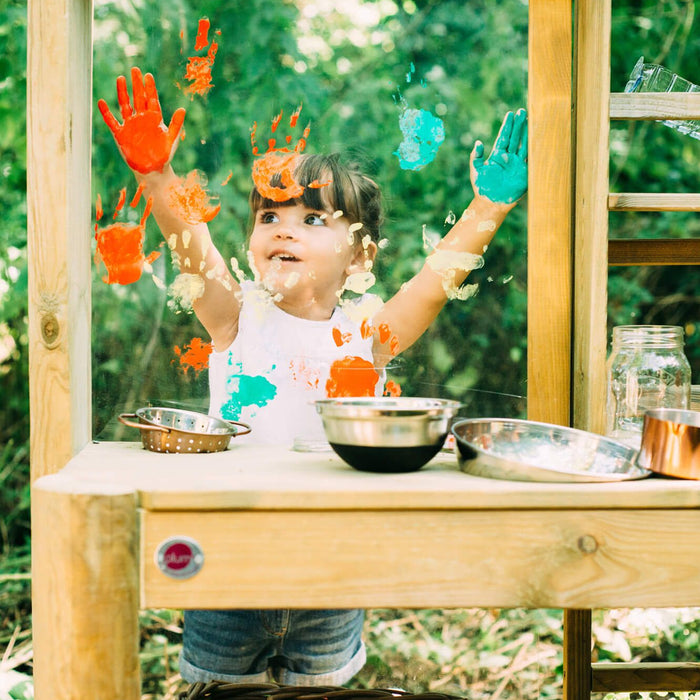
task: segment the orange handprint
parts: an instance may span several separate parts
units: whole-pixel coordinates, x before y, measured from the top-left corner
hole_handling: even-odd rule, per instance
[[[143,247],[146,220],[150,214],[152,202],[149,197],[139,224],[115,223],[101,229],[95,224],[95,236],[97,243],[95,258],[95,264],[104,263],[107,274],[102,280],[110,285],[115,283],[125,285],[135,282],[141,277],[144,263],[151,263],[161,254],[155,250],[148,256],[144,256]],[[126,188],[123,188],[113,216],[115,220],[126,200]],[[98,194],[96,206],[96,218],[98,223],[103,215],[101,200]],[[139,188],[129,206],[136,207],[141,196],[142,188]]]
[[[98,108],[105,122],[112,132],[121,153],[129,167],[138,172],[143,174],[162,170],[170,161],[177,147],[186,112],[183,107],[175,110],[168,128],[164,124],[154,78],[149,72],[143,77],[139,68],[133,67],[131,72],[133,95],[133,109],[130,102],[126,80],[124,76],[117,77],[117,95],[123,121],[121,125],[111,112],[105,100],[98,100]]]
[[[304,150],[310,130],[308,125],[304,130],[295,147],[291,149],[287,146],[276,148],[276,138],[269,138],[267,152],[255,161],[252,170],[252,177],[257,190],[264,198],[277,202],[282,202],[299,197],[303,194],[304,186],[294,180],[294,173],[300,153]],[[251,142],[253,155],[258,156],[259,151],[256,141],[257,122],[253,124],[251,131]],[[290,119],[290,128],[296,127],[301,110],[301,105],[292,115]],[[283,115],[281,111],[273,120],[271,130],[275,133]],[[321,187],[330,183],[322,183],[314,182],[307,186],[312,187]],[[291,144],[292,136],[288,135],[285,140],[287,144]]]

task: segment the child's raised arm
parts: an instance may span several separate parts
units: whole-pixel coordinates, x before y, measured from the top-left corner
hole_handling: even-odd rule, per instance
[[[185,117],[185,110],[181,108],[174,112],[169,127],[165,125],[154,79],[150,73],[143,76],[139,68],[134,67],[131,72],[133,96],[133,105],[130,101],[125,76],[117,77],[117,96],[123,122],[119,122],[103,99],[98,100],[98,108],[105,122],[110,129],[122,156],[144,189],[144,193],[152,202],[152,211],[163,235],[180,267],[180,273],[195,275],[202,293],[193,304],[194,311],[210,335],[216,348],[223,351],[236,337],[240,305],[237,294],[239,286],[228,269],[223,257],[213,244],[206,223],[187,221],[173,204],[173,191],[181,182],[170,165],[178,145]]]
[[[483,254],[506,216],[527,189],[527,114],[522,108],[515,114],[507,112],[491,153],[485,160],[482,142],[476,142],[470,158],[470,174],[475,196],[463,215],[429,255],[422,269],[385,304],[374,319],[376,327],[386,323],[394,340],[391,351],[375,336],[374,354],[378,362],[410,347],[425,331],[435,319],[452,292],[456,293],[471,269],[481,266]]]

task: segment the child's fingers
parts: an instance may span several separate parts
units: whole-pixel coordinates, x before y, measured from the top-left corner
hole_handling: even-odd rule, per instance
[[[185,108],[178,108],[174,113],[168,128],[169,138],[172,144],[176,140],[184,123],[186,112]]]
[[[492,150],[492,154],[498,152],[507,151],[513,129],[514,117],[513,113],[509,110],[506,114],[503,120]]]
[[[528,133],[529,133],[527,120],[525,122],[522,131],[521,143],[518,151],[518,155],[524,160],[527,160],[528,154]]]
[[[151,73],[146,73],[144,77],[145,105],[146,109],[160,114],[162,113],[154,78]]]
[[[521,142],[524,127],[526,127],[527,121],[527,115],[525,109],[519,109],[514,116],[514,122],[508,147],[508,151],[512,153],[517,153]]]
[[[123,120],[125,120],[132,115],[132,108],[130,103],[127,85],[125,76],[120,75],[117,79],[117,93],[118,101]]]
[[[103,99],[99,99],[97,105],[103,119],[114,135],[120,130],[120,124],[111,112],[105,100]]]
[[[133,108],[137,113],[146,111],[146,105],[147,103],[142,73],[138,67],[132,67],[131,71],[133,98]]]

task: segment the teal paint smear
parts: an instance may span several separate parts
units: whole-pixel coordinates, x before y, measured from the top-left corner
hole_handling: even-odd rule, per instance
[[[252,406],[264,407],[277,395],[277,387],[262,375],[248,375],[242,374],[233,375],[228,381],[227,388],[230,398],[221,408],[221,417],[227,420],[239,420],[243,407]]]
[[[400,144],[398,150],[393,153],[399,157],[400,167],[405,170],[420,170],[435,159],[440,145],[445,141],[445,130],[443,121],[426,110],[405,108],[399,119],[399,126],[404,136],[403,140]]]

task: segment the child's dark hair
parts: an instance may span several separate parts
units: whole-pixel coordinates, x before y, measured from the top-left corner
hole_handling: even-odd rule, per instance
[[[378,242],[383,218],[380,188],[372,179],[362,174],[357,165],[342,163],[338,153],[333,154],[304,154],[299,156],[294,172],[294,181],[305,189],[300,197],[281,202],[265,199],[254,186],[249,197],[250,209],[253,214],[262,209],[271,209],[299,204],[315,210],[333,212],[340,211],[350,224],[361,223],[363,227],[358,231],[359,239],[369,234],[373,241]],[[281,187],[280,177],[276,175],[271,179],[270,186]],[[321,186],[309,186],[313,183]]]

